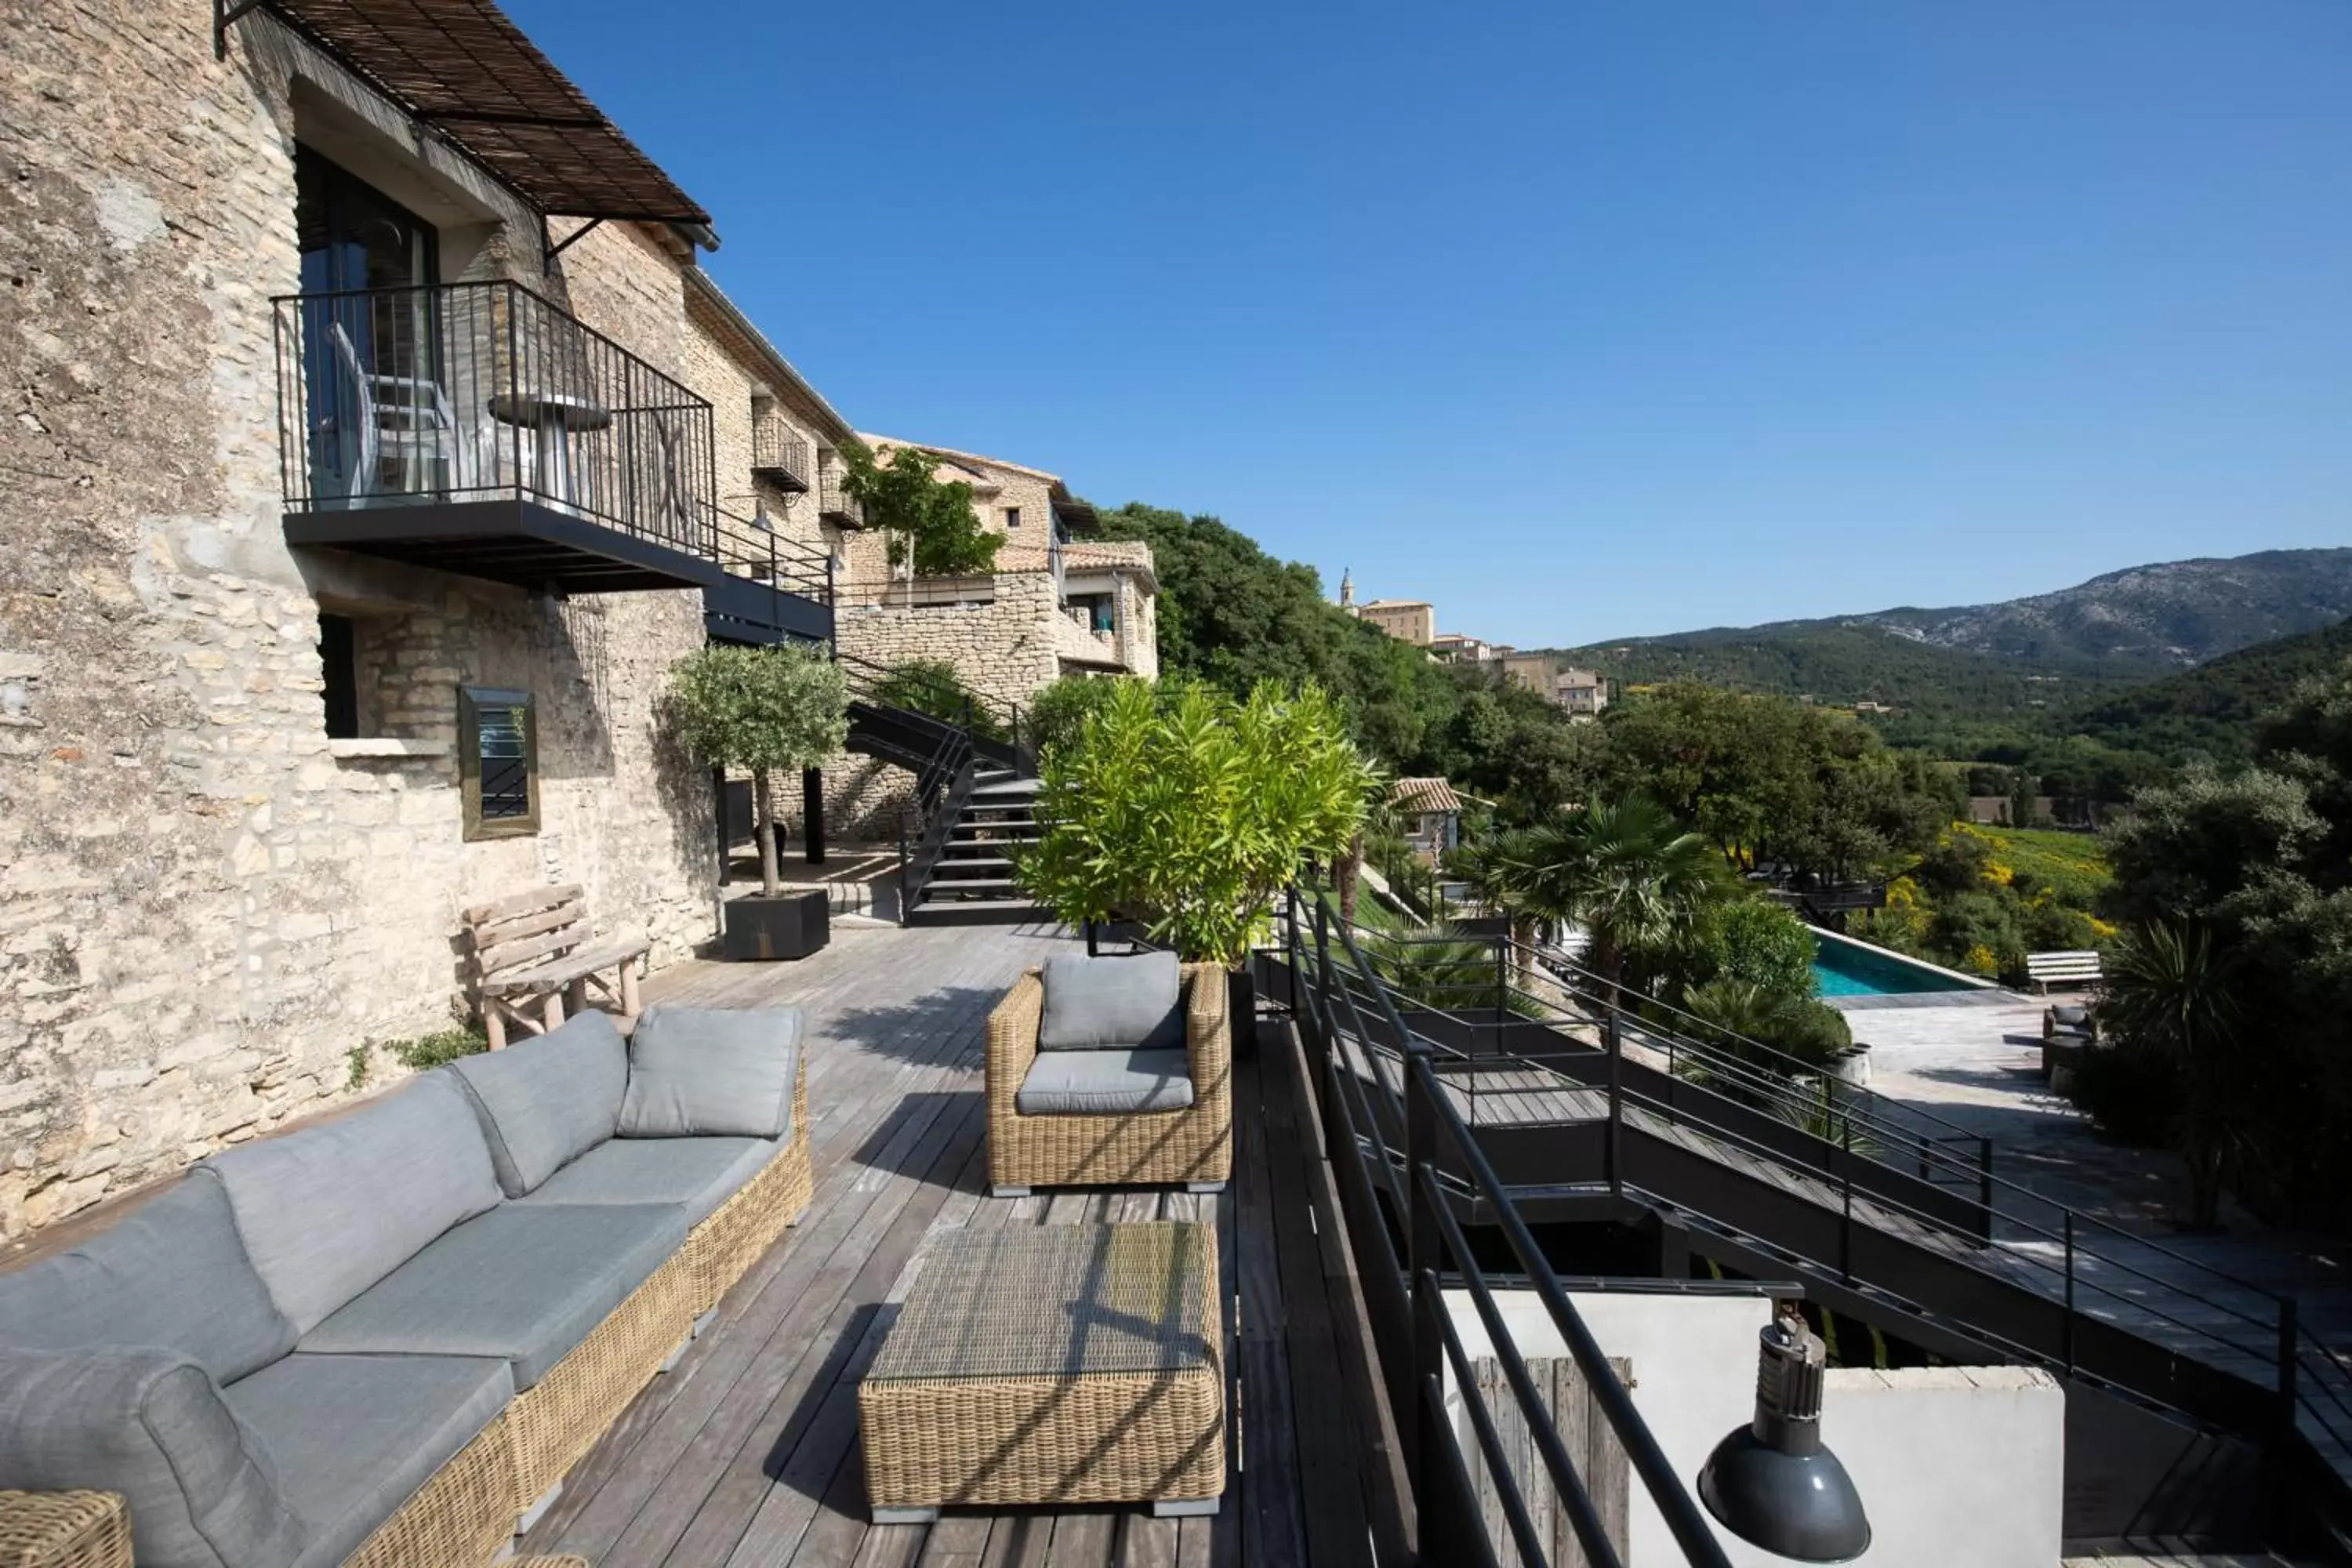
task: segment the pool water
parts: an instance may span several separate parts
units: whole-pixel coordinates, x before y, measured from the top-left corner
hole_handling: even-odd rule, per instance
[[[1977,987],[1888,952],[1845,942],[1822,940],[1812,966],[1819,994],[1827,997],[1899,994],[1969,990]]]

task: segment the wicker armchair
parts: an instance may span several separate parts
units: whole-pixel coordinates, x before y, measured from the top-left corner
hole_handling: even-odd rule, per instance
[[[986,1078],[990,1188],[997,1196],[1020,1195],[1037,1186],[1184,1184],[1195,1191],[1222,1190],[1232,1171],[1232,1047],[1227,1017],[1227,975],[1214,964],[1187,964],[1183,971],[1186,1044],[1194,1101],[1183,1110],[1105,1114],[1024,1115],[1015,1099],[1035,1059],[1045,995],[1041,970],[1030,968],[992,1013],[988,1026]]]

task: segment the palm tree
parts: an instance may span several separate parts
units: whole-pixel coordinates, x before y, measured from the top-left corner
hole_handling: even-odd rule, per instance
[[[1630,958],[1666,952],[1684,938],[1701,910],[1729,889],[1729,873],[1720,850],[1703,835],[1685,830],[1666,810],[1646,797],[1632,796],[1614,803],[1594,803],[1510,837],[1498,850],[1522,908],[1538,919],[1578,923],[1590,938],[1589,965],[1603,978],[1613,1004]]]
[[[2259,1153],[2258,1120],[2235,1048],[2238,1009],[2227,964],[2212,950],[2209,932],[2157,921],[2126,934],[2106,970],[2107,991],[2098,1008],[2102,1024],[2119,1048],[2154,1052],[2171,1065],[2180,1089],[2182,1108],[2175,1121],[2175,1139],[2186,1163],[2191,1188],[2192,1224],[2202,1229],[2215,1226],[2224,1180],[2243,1175]]]

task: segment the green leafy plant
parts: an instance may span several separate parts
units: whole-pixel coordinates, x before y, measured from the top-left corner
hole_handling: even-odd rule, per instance
[[[1590,964],[1613,990],[1622,982],[1630,960],[1653,965],[1686,942],[1703,910],[1735,888],[1721,853],[1705,836],[1684,830],[1669,812],[1646,797],[1581,806],[1537,826],[1514,832],[1498,850],[1521,908],[1538,920],[1580,925],[1591,939]]]
[[[2228,966],[2214,950],[2209,932],[2157,922],[2126,933],[2112,953],[2099,1016],[2117,1049],[2163,1062],[2179,1089],[2172,1131],[2190,1179],[2193,1225],[2205,1229],[2215,1226],[2224,1182],[2242,1180],[2260,1157],[2263,1119],[2246,1062],[2237,1049],[2240,1010]]]
[[[1787,1057],[1813,1068],[1825,1068],[1836,1055],[1853,1043],[1849,1025],[1838,1010],[1806,995],[1776,991],[1749,981],[1719,978],[1690,989],[1684,1005],[1697,1023],[1692,1031],[1706,1044],[1715,1045],[1764,1070],[1779,1074],[1788,1071]],[[1769,1054],[1748,1049],[1750,1043],[1767,1047]]]
[[[366,1042],[349,1047],[345,1054],[347,1068],[347,1089],[355,1090],[364,1086],[371,1070],[371,1047]]]
[[[1087,718],[1106,705],[1116,687],[1129,677],[1065,676],[1038,690],[1031,700],[1029,730],[1038,754],[1063,748],[1076,740]]]
[[[860,442],[848,441],[840,448],[845,466],[842,489],[861,504],[866,523],[886,531],[890,566],[910,565],[916,575],[965,575],[989,572],[1004,538],[983,528],[973,507],[973,490],[968,483],[938,479],[938,456],[919,447],[897,447],[882,460]]]
[[[1015,867],[1024,889],[1070,923],[1133,918],[1187,959],[1237,966],[1266,931],[1274,899],[1309,855],[1328,859],[1349,844],[1361,825],[1374,774],[1328,696],[1312,685],[1293,693],[1262,682],[1244,702],[1205,684],[1118,682],[1100,710],[1085,720],[1077,739],[1045,758],[1037,800],[1042,837]]]
[[[919,658],[896,665],[875,685],[874,699],[879,703],[945,720],[983,739],[1005,740],[1008,726],[992,711],[985,700],[963,681],[955,666],[945,659]]]
[[[775,771],[815,767],[840,750],[847,735],[847,691],[841,668],[819,648],[803,644],[774,647],[709,646],[675,665],[667,700],[668,715],[685,749],[710,766],[744,768],[751,773],[764,896],[778,897],[782,888],[771,782]]]
[[[404,1065],[421,1072],[488,1050],[487,1037],[472,1028],[452,1028],[406,1039],[383,1042],[381,1048]]]
[[[1685,988],[1719,979],[1752,984],[1770,994],[1801,997],[1812,995],[1816,987],[1812,967],[1817,942],[1801,919],[1786,907],[1763,898],[1728,898],[1702,908],[1676,960]]]

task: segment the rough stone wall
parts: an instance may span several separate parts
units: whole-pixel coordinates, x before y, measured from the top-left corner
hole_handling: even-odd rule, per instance
[[[1053,580],[1043,573],[998,574],[992,604],[937,606],[845,606],[837,615],[836,634],[842,651],[889,668],[919,658],[949,661],[969,688],[1001,703],[1027,706],[1034,692],[1058,676],[1056,625],[1067,625],[1054,604]]]
[[[13,286],[0,293],[0,523],[13,547],[0,556],[0,1236],[14,1236],[348,1094],[346,1050],[445,1025],[457,996],[455,912],[465,903],[535,880],[580,879],[605,924],[650,927],[662,962],[710,932],[708,788],[664,753],[651,713],[664,668],[702,638],[695,595],[646,595],[554,605],[489,585],[284,545],[268,296],[295,291],[293,121],[266,16],[239,23],[227,62],[215,62],[205,8],[70,0],[0,10],[0,246]],[[529,686],[539,699],[544,830],[536,837],[464,844],[455,762],[433,744],[453,723],[457,683]],[[321,605],[374,616],[373,683],[384,721],[420,738],[416,755],[358,756],[324,736],[317,620]],[[605,331],[663,359],[657,247],[609,226],[565,257],[576,302]]]

